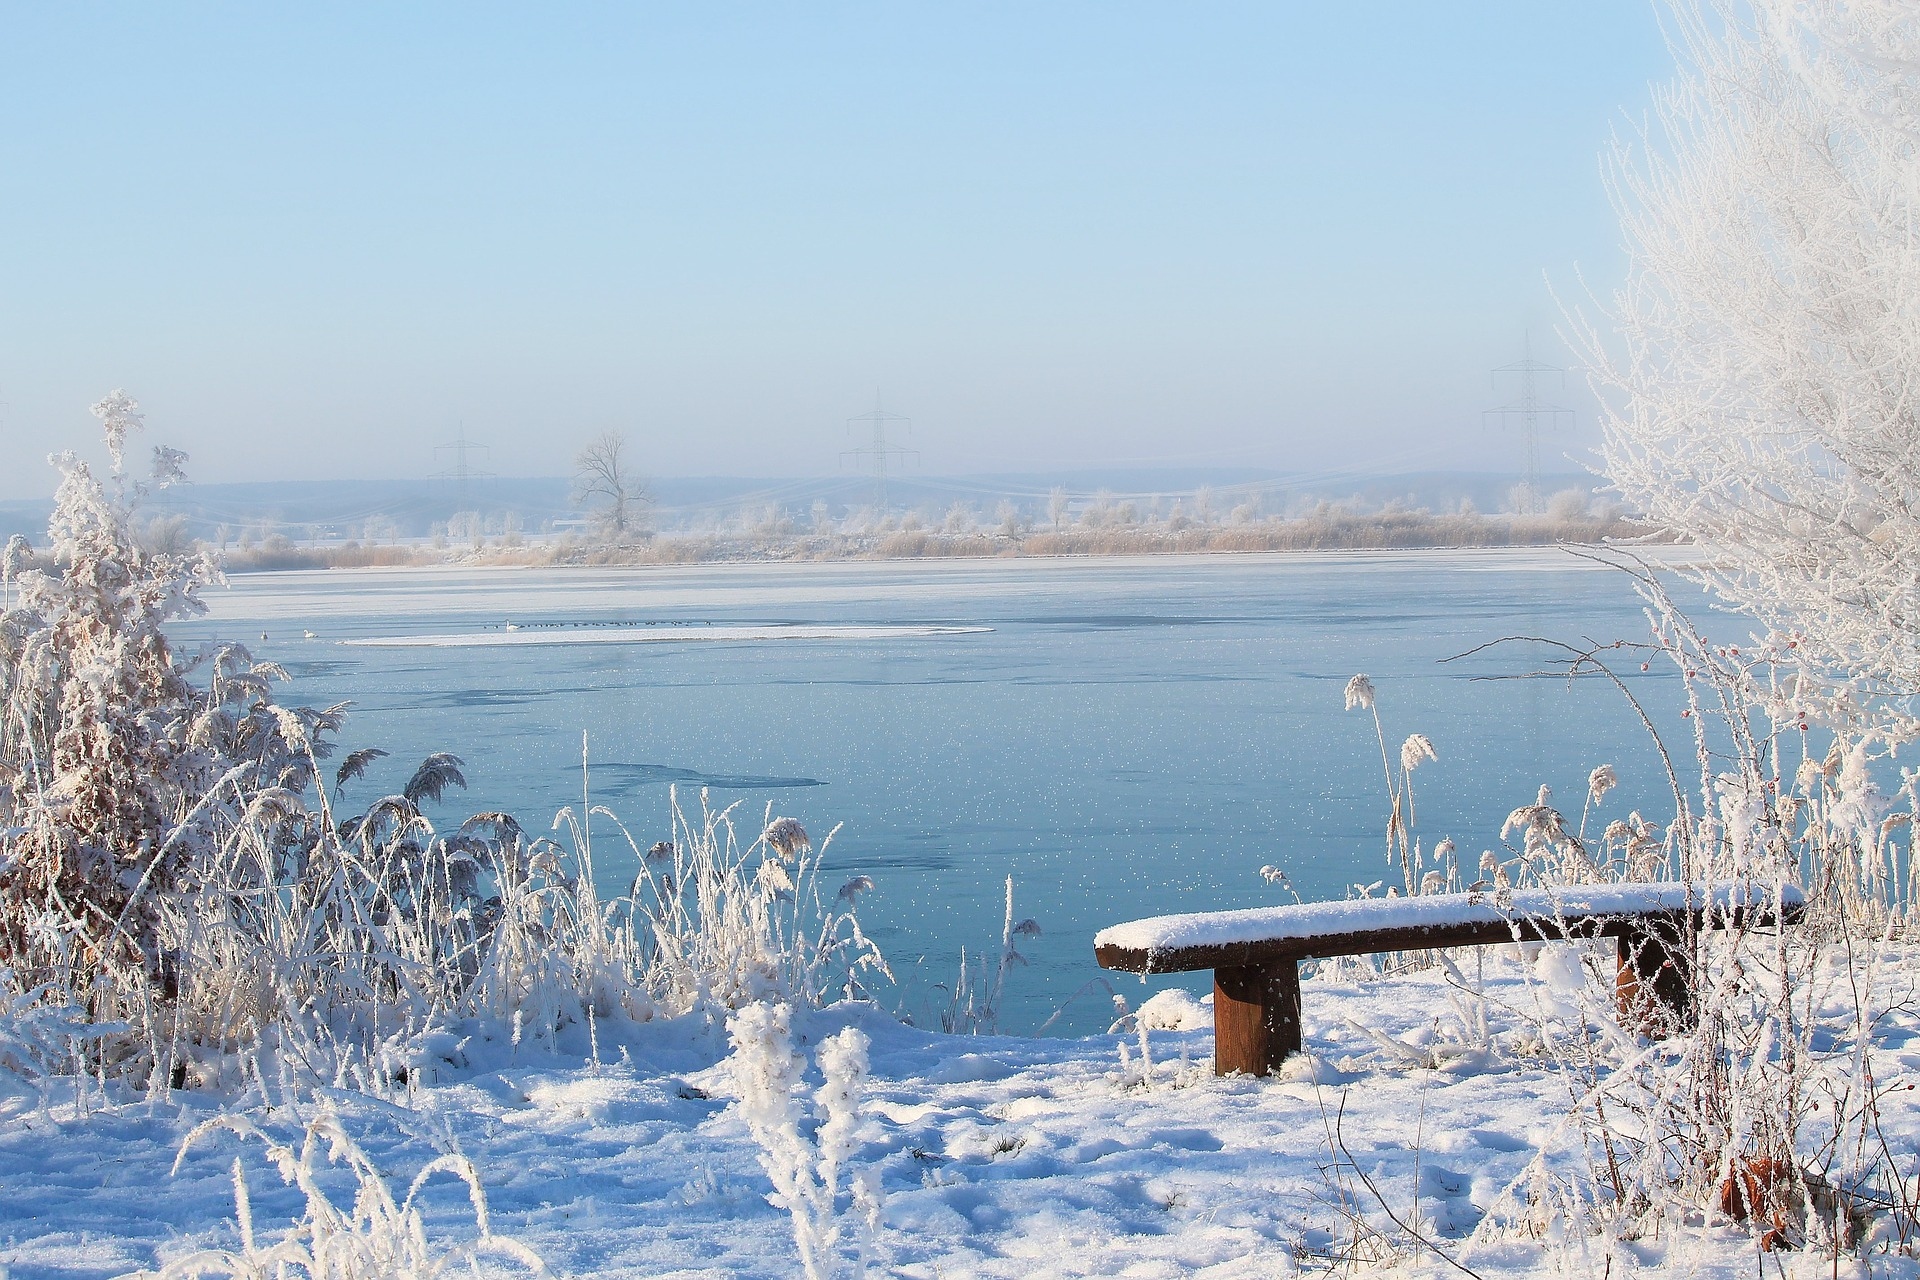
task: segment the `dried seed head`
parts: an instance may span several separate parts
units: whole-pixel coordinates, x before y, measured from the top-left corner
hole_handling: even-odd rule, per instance
[[[781,817],[773,820],[763,832],[763,839],[769,847],[782,858],[791,859],[801,852],[811,849],[810,839],[799,821],[790,817]]]
[[[661,841],[654,844],[647,852],[645,856],[647,861],[656,862],[672,858],[675,852],[675,845],[670,841]]]
[[[1400,757],[1403,769],[1410,772],[1425,760],[1438,760],[1433,745],[1425,735],[1415,733],[1408,736],[1402,744]]]
[[[1602,764],[1592,771],[1589,778],[1589,793],[1593,803],[1599,803],[1608,791],[1618,785],[1617,775],[1611,764]]]
[[[1357,707],[1371,710],[1375,704],[1375,688],[1369,677],[1364,674],[1357,674],[1350,679],[1345,688],[1345,708],[1349,710]]]
[[[284,743],[290,748],[296,751],[305,750],[309,745],[309,738],[306,724],[294,710],[276,705],[270,705],[269,709],[274,717],[279,735]]]

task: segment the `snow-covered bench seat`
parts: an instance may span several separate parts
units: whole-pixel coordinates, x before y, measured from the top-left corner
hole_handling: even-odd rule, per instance
[[[1299,960],[1501,943],[1604,937],[1618,938],[1617,998],[1623,1015],[1650,1032],[1688,1020],[1687,939],[1702,928],[1767,927],[1799,921],[1805,902],[1797,888],[1655,882],[1295,904],[1264,908],[1153,917],[1106,928],[1094,940],[1097,961],[1105,968],[1147,974],[1214,970],[1215,1071],[1265,1074],[1301,1048]]]

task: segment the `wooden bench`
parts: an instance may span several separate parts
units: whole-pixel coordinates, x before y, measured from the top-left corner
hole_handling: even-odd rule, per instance
[[[1256,909],[1153,917],[1104,929],[1095,938],[1096,958],[1104,968],[1146,974],[1214,970],[1215,1073],[1265,1075],[1302,1047],[1300,960],[1505,943],[1611,937],[1618,939],[1616,995],[1624,1022],[1652,1034],[1689,1024],[1686,938],[1702,928],[1768,926],[1798,923],[1806,908],[1802,894],[1790,886],[1778,893],[1735,885],[1658,882],[1298,904]]]

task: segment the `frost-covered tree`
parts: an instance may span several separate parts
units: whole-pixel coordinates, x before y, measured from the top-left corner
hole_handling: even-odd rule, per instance
[[[1584,334],[1607,410],[1603,464],[1616,489],[1653,524],[1690,539],[1712,554],[1703,578],[1819,664],[1898,694],[1920,690],[1920,223],[1920,13],[1906,0],[1707,0],[1702,6],[1676,0],[1671,33],[1682,71],[1657,97],[1653,126],[1615,149],[1612,184],[1632,263],[1611,312],[1619,342]]]
[[[608,540],[620,544],[648,533],[647,517],[653,500],[644,478],[634,470],[623,435],[607,431],[593,440],[577,455],[574,500],[591,507],[598,532]]]

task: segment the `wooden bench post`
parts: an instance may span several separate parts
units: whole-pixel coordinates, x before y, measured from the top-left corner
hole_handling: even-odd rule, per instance
[[[1265,1076],[1302,1047],[1301,994],[1297,960],[1287,959],[1253,965],[1214,969],[1215,1074],[1242,1073]]]
[[[1637,922],[1619,933],[1617,940],[1616,1006],[1622,1026],[1657,1039],[1694,1025],[1685,942],[1677,920]]]

